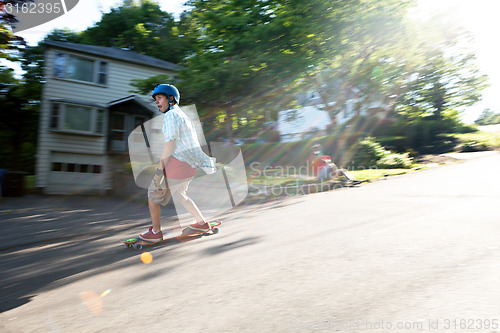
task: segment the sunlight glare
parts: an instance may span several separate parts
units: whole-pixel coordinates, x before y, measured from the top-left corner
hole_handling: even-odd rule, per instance
[[[80,293],[80,297],[83,302],[85,305],[95,316],[99,316],[101,314],[103,307],[103,303],[100,297],[97,293],[90,291],[85,291]]]
[[[153,256],[148,252],[143,252],[141,255],[141,261],[145,264],[150,264],[152,262],[153,258]]]

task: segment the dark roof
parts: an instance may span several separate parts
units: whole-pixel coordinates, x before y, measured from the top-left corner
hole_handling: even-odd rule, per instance
[[[79,52],[118,60],[137,64],[176,71],[180,70],[180,66],[172,63],[124,49],[91,45],[63,42],[48,40],[44,40],[44,44],[46,45]]]
[[[153,108],[152,102],[148,104],[144,99],[136,95],[131,95],[112,101],[108,102],[108,106],[109,110],[119,112],[133,114],[139,114],[151,116],[155,114],[155,110],[157,110],[156,104]]]
[[[130,96],[123,97],[119,99],[112,101],[108,102],[108,106],[113,106],[132,101],[141,106],[151,111],[155,110],[158,108],[152,106],[152,102],[148,104],[144,99],[136,95],[128,95]]]

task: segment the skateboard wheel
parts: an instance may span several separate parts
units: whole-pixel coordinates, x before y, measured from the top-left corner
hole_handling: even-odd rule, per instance
[[[134,245],[134,249],[139,251],[140,250],[144,249],[143,248],[143,244],[139,243],[135,243]]]
[[[220,230],[216,227],[214,228],[212,228],[212,232],[213,234],[217,234],[219,231]]]

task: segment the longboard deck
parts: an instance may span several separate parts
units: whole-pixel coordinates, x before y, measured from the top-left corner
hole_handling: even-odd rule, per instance
[[[156,242],[148,242],[144,241],[137,237],[124,240],[120,241],[124,244],[129,248],[133,248],[136,250],[142,250],[146,246],[151,246],[161,244],[174,239],[181,241],[185,241],[191,239],[203,236],[217,234],[219,231],[218,227],[223,223],[219,220],[209,222],[211,227],[211,231],[207,232],[195,232],[191,230],[187,231],[189,227],[183,229],[171,230],[165,233],[162,241]]]
[[[365,182],[368,182],[368,180],[361,180],[354,179],[350,180],[347,180],[343,185],[347,187],[352,187],[361,184]]]

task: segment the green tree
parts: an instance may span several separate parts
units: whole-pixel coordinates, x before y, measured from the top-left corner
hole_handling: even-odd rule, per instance
[[[171,14],[162,11],[157,3],[149,0],[131,1],[133,0],[125,0],[122,5],[116,8],[112,8],[110,12],[103,14],[101,20],[91,27],[82,32],[79,39],[79,43],[110,47],[128,48],[136,52],[148,55],[156,58],[175,63],[179,63],[186,54],[186,50],[189,46],[188,38],[182,34],[182,30],[176,22]]]
[[[13,69],[1,67],[0,102],[2,106],[0,117],[0,143],[2,152],[0,162],[0,168],[6,168],[34,172],[36,147],[38,132],[38,121],[42,86],[45,79],[43,73],[44,64],[43,41],[33,47],[25,47],[19,50],[16,59],[21,65],[23,72],[22,79],[15,78]],[[53,40],[73,42],[77,41],[77,34],[67,30],[55,30],[45,38]]]
[[[29,100],[25,91],[26,85],[14,77],[13,69],[2,66],[0,69],[0,93],[0,103],[2,107],[0,114],[0,168],[27,171],[33,173],[36,147],[38,116],[36,102]]]
[[[248,0],[212,1],[192,0],[188,3],[195,8],[189,13],[190,34],[197,37],[193,55],[186,59],[183,88],[192,100],[203,105],[203,109],[214,114],[221,114],[230,127],[243,118],[262,117],[262,110],[278,110],[294,104],[294,91],[318,90],[325,102],[336,100],[325,108],[334,116],[342,110],[347,99],[357,99],[354,109],[358,115],[368,103],[375,101],[385,102],[387,114],[399,116],[404,122],[427,117],[436,121],[447,119],[442,124],[452,128],[459,120],[458,109],[475,104],[481,97],[481,91],[486,85],[486,78],[478,72],[473,55],[458,48],[458,42],[465,34],[464,30],[438,17],[424,23],[410,21],[407,12],[414,1],[331,1],[313,0],[266,1]]]
[[[379,49],[396,41],[398,36],[391,27],[404,17],[406,2],[389,0],[379,1],[326,1],[314,0],[267,1],[249,0],[213,1],[192,0],[188,3],[195,8],[190,12],[191,34],[198,34],[193,55],[186,60],[184,73],[185,89],[191,98],[213,112],[223,112],[230,122],[235,117],[261,117],[261,110],[278,110],[293,104],[295,99],[294,92],[309,86],[320,86],[325,82],[331,82],[336,75],[343,82],[346,91],[363,79],[359,73],[381,58]]]
[[[27,88],[31,88],[24,81],[16,78],[13,69],[0,65],[0,104],[2,105],[0,115],[0,168],[3,168],[33,172],[34,168],[35,142],[36,144],[38,115],[36,105],[37,103],[29,98],[30,93]],[[2,9],[0,13],[0,57],[15,62],[22,58],[22,53],[26,48],[26,43],[22,38],[13,34],[12,29],[17,22],[16,17],[3,10],[3,6],[8,4],[21,5],[31,0],[7,0],[2,2]]]
[[[460,27],[459,23],[447,20],[445,16],[438,16],[420,24],[409,25],[409,36],[414,47],[410,57],[403,58],[408,60],[405,68],[406,74],[403,81],[397,81],[396,88],[398,92],[392,106],[397,118],[395,133],[407,137],[406,144],[418,151],[423,152],[431,147],[438,150],[444,141],[440,134],[460,129],[463,125],[460,118],[460,112],[466,108],[475,104],[481,100],[483,89],[487,87],[487,77],[478,70],[476,57],[471,51],[461,45],[469,36],[467,31]],[[443,145],[443,149],[450,148]]]
[[[500,113],[496,113],[490,109],[488,108],[484,110],[483,111],[479,117],[474,122],[478,125],[485,125],[500,124]]]
[[[23,38],[15,35],[12,31],[12,29],[18,21],[14,15],[5,10],[5,6],[9,5],[16,6],[20,6],[25,3],[31,2],[34,0],[3,0],[0,5],[0,58],[9,59],[7,60],[16,61],[19,52],[26,44]]]
[[[168,75],[162,74],[154,76],[144,79],[136,79],[132,80],[131,85],[136,88],[130,92],[135,93],[139,93],[145,95],[151,93],[154,88],[157,84],[161,84],[167,82],[172,82],[172,78]]]

